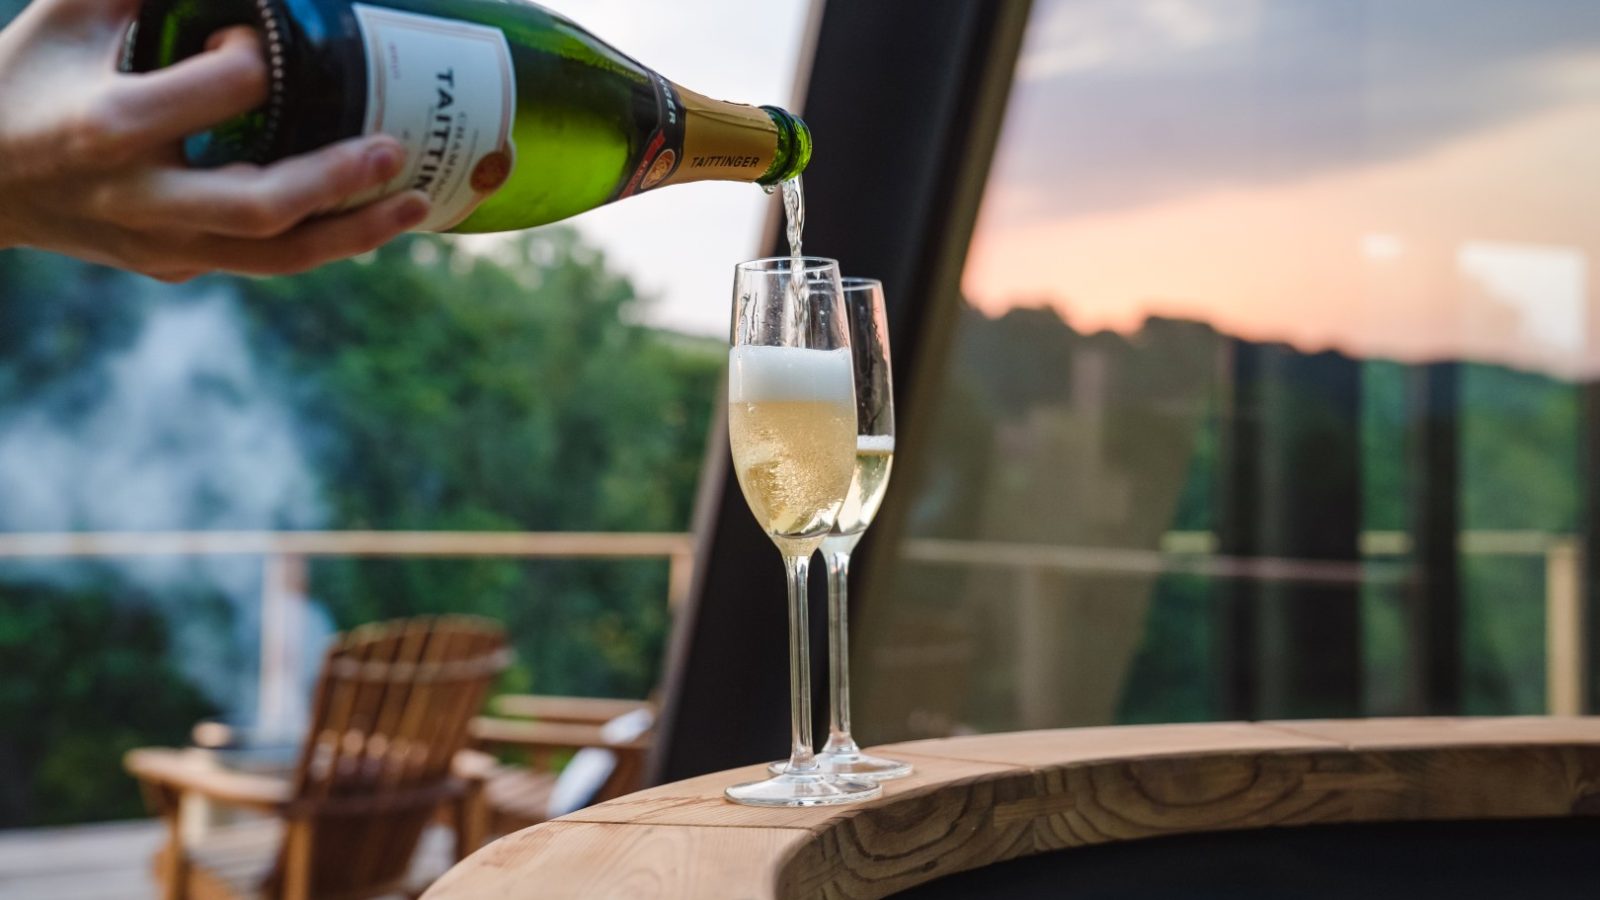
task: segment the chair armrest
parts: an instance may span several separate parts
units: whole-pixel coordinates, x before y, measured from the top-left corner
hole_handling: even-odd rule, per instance
[[[470,733],[477,745],[501,746],[536,751],[574,750],[595,747],[625,752],[642,752],[651,746],[651,735],[625,741],[611,741],[604,738],[601,726],[566,722],[532,722],[491,717],[477,717],[471,722]]]
[[[158,748],[142,748],[129,751],[124,758],[124,768],[143,783],[182,793],[198,794],[229,805],[276,813],[286,810],[291,799],[290,785],[281,779],[220,769],[208,764],[204,758],[191,752]]]
[[[516,718],[535,719],[544,721],[601,724],[640,709],[651,709],[652,705],[646,701],[622,700],[615,699],[532,695],[502,695],[490,701],[490,709],[498,715]]]
[[[452,761],[452,774],[466,783],[481,783],[486,781],[501,769],[501,764],[494,756],[474,749],[459,750]]]

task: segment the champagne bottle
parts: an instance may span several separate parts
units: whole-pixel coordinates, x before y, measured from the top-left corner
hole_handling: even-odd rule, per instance
[[[202,52],[210,35],[222,28],[248,24],[259,31],[270,73],[270,96],[264,107],[186,139],[183,153],[192,166],[211,167],[238,162],[267,163],[354,136],[385,131],[408,147],[407,167],[395,180],[352,205],[409,188],[430,195],[434,209],[418,230],[472,232],[515,230],[545,224],[661,186],[705,180],[745,181],[770,186],[799,174],[810,160],[811,136],[803,121],[781,109],[719,102],[681,88],[552,11],[517,0],[145,0],[128,39],[122,64],[127,71],[150,71]]]

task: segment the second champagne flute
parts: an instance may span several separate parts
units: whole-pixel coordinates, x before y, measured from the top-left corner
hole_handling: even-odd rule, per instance
[[[857,446],[855,399],[849,332],[837,263],[832,260],[784,257],[743,263],[736,268],[733,346],[730,352],[728,420],[730,445],[737,478],[751,511],[782,554],[788,577],[792,746],[790,759],[772,779],[729,786],[724,794],[735,803],[766,806],[814,806],[870,799],[880,795],[882,787],[870,782],[840,778],[823,770],[815,758],[812,739],[807,590],[808,562],[833,527],[852,481]]]
[[[832,531],[820,546],[828,574],[828,623],[830,671],[830,734],[825,747],[816,757],[822,769],[847,778],[880,781],[911,775],[911,764],[862,752],[851,731],[848,619],[848,585],[851,554],[878,511],[889,482],[895,447],[895,427],[892,368],[883,283],[870,278],[845,278],[841,280],[850,336],[856,398],[857,430],[853,481]],[[774,763],[774,772],[784,764]]]

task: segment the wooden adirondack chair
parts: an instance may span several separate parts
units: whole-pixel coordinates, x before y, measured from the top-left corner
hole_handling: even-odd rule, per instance
[[[552,801],[560,793],[572,793],[557,786],[565,780],[567,789],[576,788],[576,796],[558,798],[574,806],[607,801],[642,788],[648,754],[653,741],[654,706],[650,702],[594,698],[510,695],[497,697],[490,705],[495,715],[477,717],[469,727],[476,746],[488,752],[519,755],[521,765],[502,765],[480,772],[486,782],[484,796],[490,834],[504,835],[551,819]],[[574,752],[578,754],[561,775],[554,772],[553,762]],[[604,759],[589,759],[598,752]]]
[[[457,756],[468,740],[468,726],[509,656],[503,629],[487,620],[442,616],[363,626],[342,637],[328,652],[315,694],[312,721],[293,776],[285,779],[215,770],[182,750],[142,749],[130,752],[124,762],[168,824],[169,844],[156,858],[165,898],[259,897],[304,900],[312,898],[365,898],[406,891],[407,873],[421,834],[442,808],[454,811],[458,859],[476,848],[482,836],[481,781],[476,772],[461,778]],[[268,813],[282,824],[255,840],[216,840],[185,847],[180,813],[185,795],[202,795],[215,803]]]

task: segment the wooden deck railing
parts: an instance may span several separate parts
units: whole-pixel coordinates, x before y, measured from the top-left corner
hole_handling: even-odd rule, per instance
[[[693,535],[676,533],[462,532],[334,531],[330,532],[188,532],[0,533],[0,559],[77,558],[115,558],[162,556],[247,556],[270,557],[605,559],[667,559],[670,565],[668,600],[675,607],[687,591],[693,554]]]
[[[604,560],[666,559],[669,567],[666,603],[675,610],[688,593],[694,548],[692,535],[672,533],[386,532],[360,531],[314,532],[211,532],[23,533],[0,534],[0,561],[31,559],[109,559],[172,556],[225,556],[254,557],[263,560],[260,608],[260,672],[257,703],[258,724],[274,722],[292,707],[306,650],[291,636],[294,604],[307,598],[306,560],[313,558],[372,558]]]
[[[0,559],[103,558],[163,556],[254,556],[264,559],[263,653],[266,658],[279,646],[272,631],[272,604],[302,577],[305,559],[318,557],[588,559],[666,559],[669,564],[668,604],[675,610],[689,591],[694,546],[692,535],[673,533],[396,532],[342,531],[332,532],[27,533],[0,534]],[[931,539],[908,539],[900,549],[904,558],[922,563],[1009,569],[1017,573],[1019,598],[1043,598],[1041,577],[1050,573],[1085,572],[1189,575],[1315,583],[1400,583],[1412,573],[1403,558],[1410,552],[1409,536],[1402,532],[1370,531],[1360,535],[1361,562],[1219,556],[1213,534],[1205,532],[1169,532],[1156,550]],[[1461,534],[1461,552],[1466,555],[1543,558],[1545,571],[1547,707],[1552,715],[1579,715],[1588,665],[1584,648],[1583,561],[1575,535],[1533,531],[1472,531]]]

